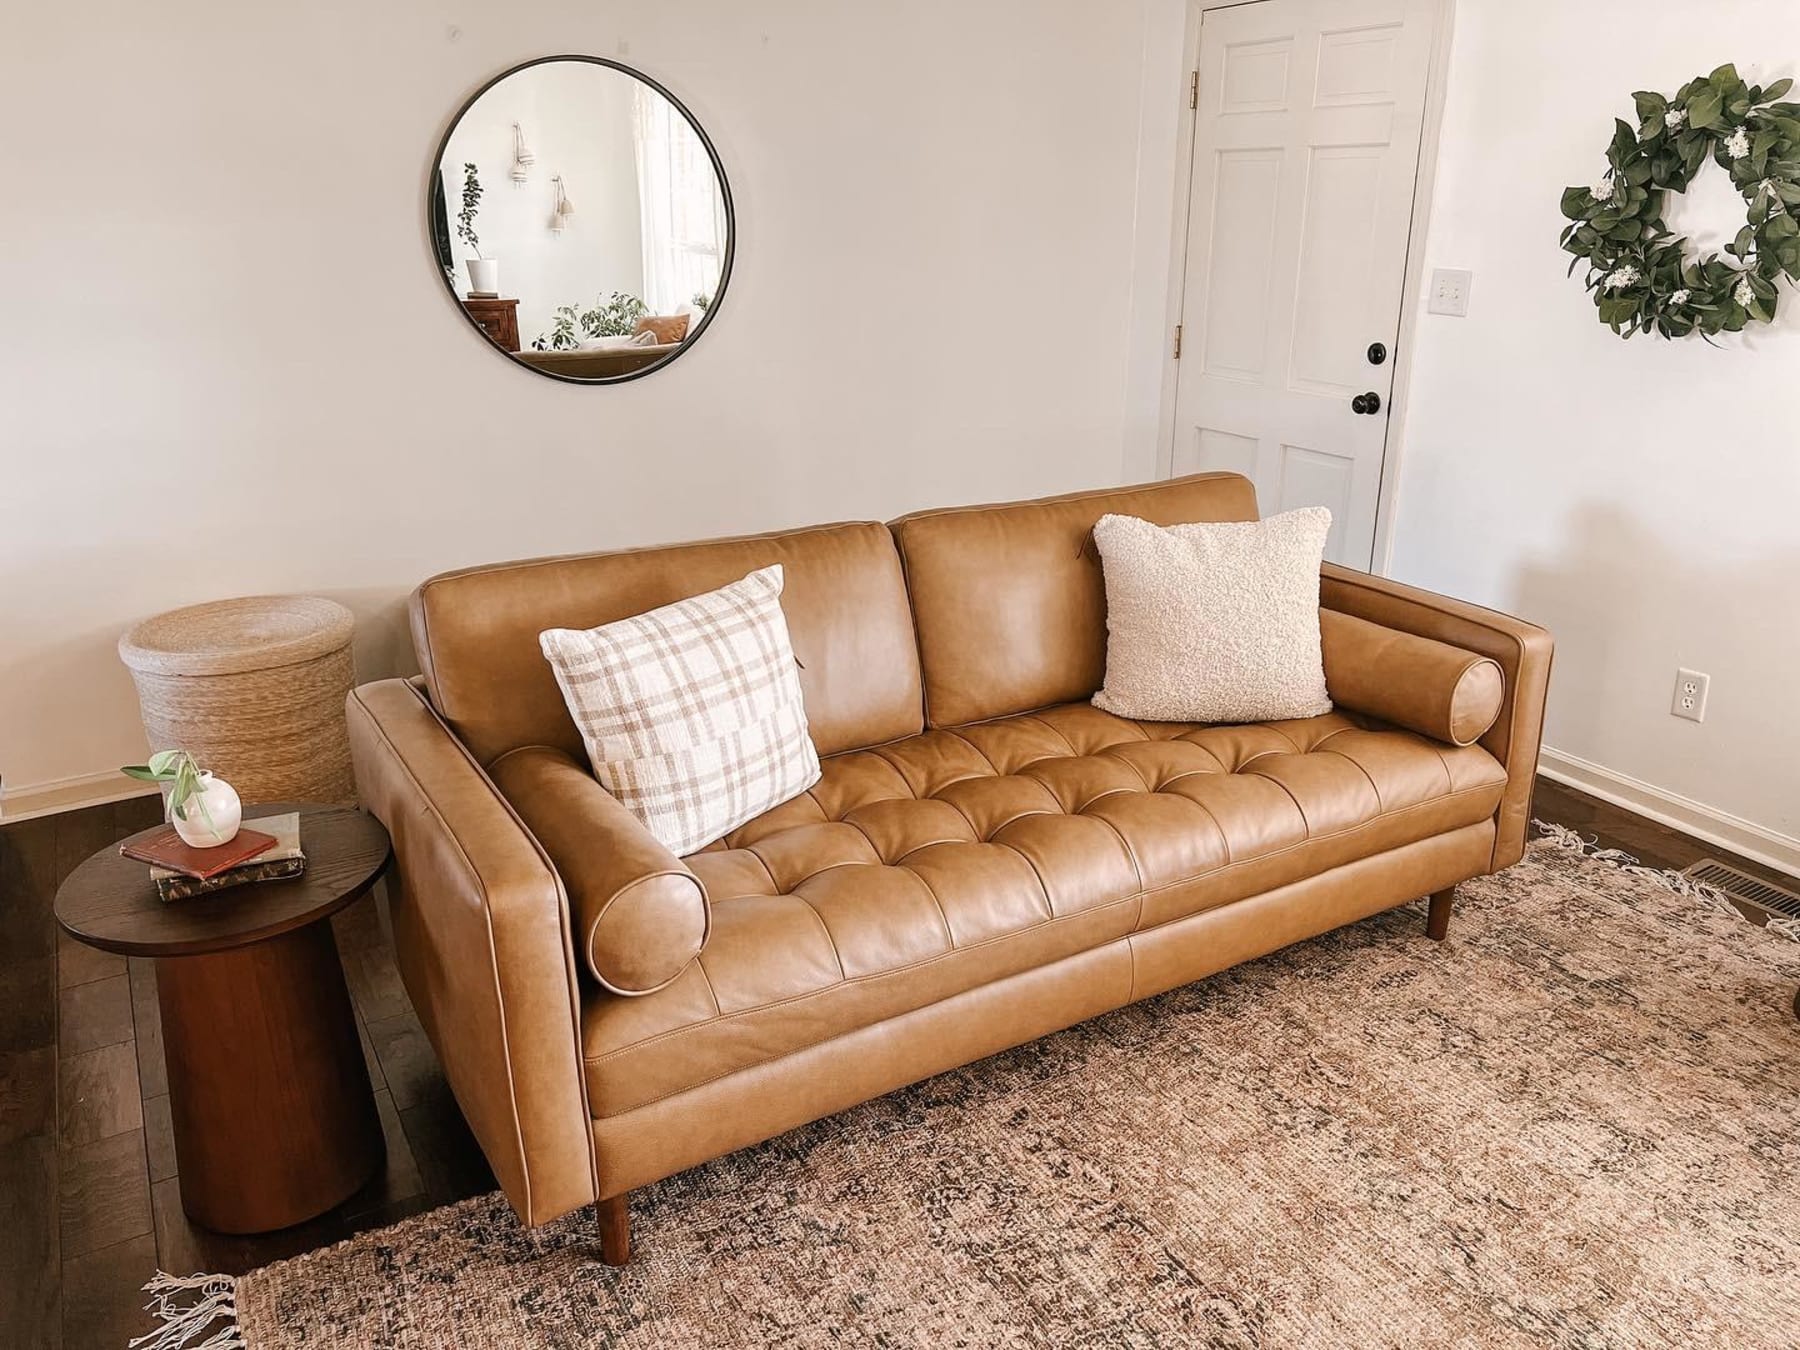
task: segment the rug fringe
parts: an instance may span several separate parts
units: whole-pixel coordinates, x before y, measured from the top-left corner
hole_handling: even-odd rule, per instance
[[[153,1297],[144,1305],[163,1325],[128,1342],[132,1350],[245,1350],[246,1343],[239,1328],[235,1303],[235,1278],[207,1273],[178,1278],[160,1270],[142,1289]],[[211,1325],[221,1318],[227,1319],[221,1328]],[[211,1328],[205,1340],[195,1339]]]
[[[1644,879],[1674,894],[1700,903],[1744,922],[1750,922],[1722,890],[1679,872],[1647,866],[1634,856],[1620,849],[1600,848],[1596,839],[1587,839],[1569,826],[1533,819],[1531,823],[1538,832],[1539,841],[1552,849],[1573,853]],[[1800,920],[1773,915],[1764,926],[1764,931],[1800,943]]]

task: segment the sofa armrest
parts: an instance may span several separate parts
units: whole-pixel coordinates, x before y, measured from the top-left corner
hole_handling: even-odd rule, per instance
[[[477,764],[411,682],[389,679],[352,690],[346,705],[357,787],[362,804],[385,823],[393,839],[397,866],[390,877],[390,910],[398,962],[406,988],[466,1118],[511,1203],[527,1224],[542,1223],[594,1200],[598,1191],[580,1045],[578,997],[566,902],[556,873],[544,853]]]
[[[1495,847],[1490,871],[1508,866],[1523,857],[1553,652],[1552,636],[1544,629],[1502,613],[1327,562],[1321,572],[1321,607],[1392,629],[1421,636],[1492,659],[1503,673],[1505,688],[1499,715],[1479,741],[1507,770],[1508,780],[1497,814]]]
[[[1333,703],[1455,746],[1473,745],[1496,721],[1504,704],[1505,682],[1500,666],[1491,658],[1426,637],[1393,629],[1331,609],[1320,610],[1323,663],[1328,690]]]
[[[627,995],[649,994],[675,980],[698,956],[709,933],[710,909],[701,881],[583,766],[562,750],[534,745],[506,753],[491,766],[492,778],[551,858],[566,888],[576,919],[576,944],[591,972],[610,992]]]

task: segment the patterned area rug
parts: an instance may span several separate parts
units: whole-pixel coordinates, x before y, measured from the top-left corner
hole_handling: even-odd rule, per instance
[[[1800,946],[1724,912],[1680,879],[1588,855],[1567,831],[1552,831],[1518,867],[1465,886],[1446,946],[1424,940],[1417,911],[1396,911],[963,1069],[672,1179],[634,1197],[635,1263],[621,1271],[600,1265],[591,1213],[525,1232],[496,1193],[228,1281],[166,1289],[169,1345],[220,1334],[233,1311],[248,1347],[890,1347],[1793,1346],[1800,1337],[1800,1032],[1792,1011]]]

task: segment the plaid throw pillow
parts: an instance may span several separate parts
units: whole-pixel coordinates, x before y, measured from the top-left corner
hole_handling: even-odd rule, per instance
[[[677,857],[690,853],[814,785],[821,773],[808,730],[796,666],[780,601],[784,571],[776,564],[709,593],[586,631],[555,629],[541,633],[540,642],[583,739],[596,777]]]

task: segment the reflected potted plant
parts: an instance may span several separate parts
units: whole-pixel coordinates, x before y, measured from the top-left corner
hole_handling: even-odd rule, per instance
[[[464,166],[464,182],[456,232],[474,253],[474,257],[466,260],[471,296],[497,296],[499,292],[498,273],[498,260],[482,255],[475,224],[483,191],[475,164],[466,162]]]
[[[558,307],[553,313],[553,328],[549,334],[541,334],[532,341],[533,350],[554,351],[629,345],[638,321],[649,313],[648,306],[638,297],[615,291],[609,295],[598,298],[591,307],[568,305]]]
[[[216,847],[232,841],[241,826],[242,808],[238,793],[228,783],[200,767],[191,752],[173,748],[153,754],[146,764],[123,766],[121,772],[135,779],[165,786],[167,815],[183,842],[194,848]]]

